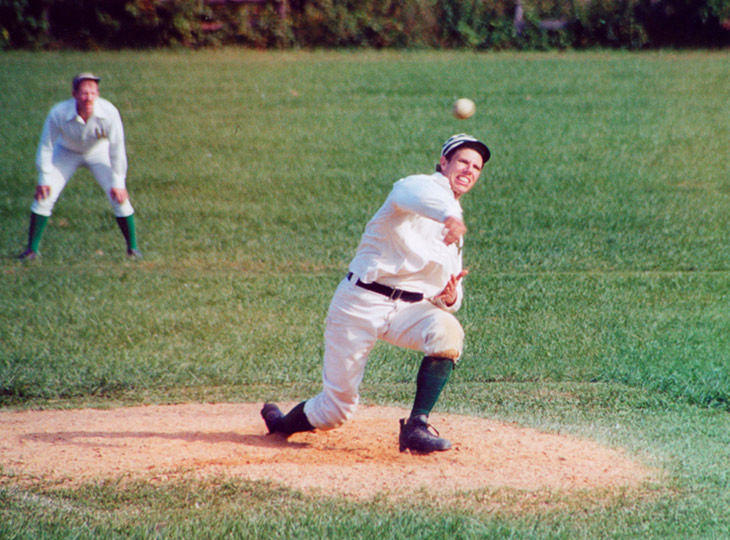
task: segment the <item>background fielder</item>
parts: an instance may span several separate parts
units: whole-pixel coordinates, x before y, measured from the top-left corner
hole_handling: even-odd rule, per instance
[[[261,413],[270,432],[289,435],[295,432],[337,428],[351,417],[359,402],[359,388],[370,352],[378,339],[399,346],[421,351],[425,354],[417,375],[415,399],[409,418],[400,420],[400,450],[427,452],[449,450],[451,442],[429,432],[428,417],[462,352],[464,333],[454,314],[461,305],[463,294],[461,280],[468,272],[462,268],[463,235],[466,231],[459,199],[474,186],[484,165],[490,159],[490,151],[484,143],[469,135],[459,134],[451,137],[443,145],[435,174],[409,176],[397,182],[383,205],[367,225],[346,278],[340,283],[330,304],[326,324],[322,391],[316,396],[295,406],[285,417],[275,404],[265,403]]]
[[[45,121],[36,156],[36,165],[39,175],[32,205],[27,248],[18,258],[28,260],[37,258],[41,236],[55,204],[67,183],[79,167],[88,167],[108,197],[118,224],[125,238],[128,256],[139,258],[141,254],[137,247],[134,213],[126,187],[127,160],[125,148],[123,126],[119,112],[113,104],[99,96],[99,84],[100,78],[91,73],[82,73],[74,77],[72,84],[72,98],[56,104],[50,111]]]

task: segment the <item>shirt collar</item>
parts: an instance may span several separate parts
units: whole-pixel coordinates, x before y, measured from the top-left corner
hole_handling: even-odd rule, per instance
[[[64,116],[67,121],[72,121],[79,117],[76,107],[76,102],[74,98],[73,98],[66,101],[66,107],[64,112]],[[92,117],[103,118],[106,116],[103,109],[100,105],[100,98],[97,98],[94,104],[94,108],[92,113]]]

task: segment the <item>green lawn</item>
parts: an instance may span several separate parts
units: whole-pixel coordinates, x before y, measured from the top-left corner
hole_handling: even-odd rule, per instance
[[[122,485],[114,482],[62,489],[43,481],[17,483],[14,472],[0,463],[0,538],[457,538],[730,538],[730,243],[727,239],[730,202],[730,52],[480,54],[453,52],[256,52],[227,49],[219,51],[0,53],[0,406],[7,408],[97,406],[155,402],[293,400],[307,397],[319,388],[323,322],[332,291],[345,272],[364,226],[398,177],[433,170],[442,141],[461,130],[486,139],[494,154],[479,183],[464,200],[468,230],[465,253],[467,299],[459,315],[468,337],[465,354],[438,406],[440,410],[507,420],[551,431],[581,435],[615,447],[664,472],[660,481],[614,498],[555,495],[556,504],[521,510],[519,493],[488,491],[463,495],[457,503],[326,500],[290,491],[275,485],[230,480]],[[130,167],[128,179],[144,261],[125,261],[122,240],[103,195],[87,170],[77,174],[63,194],[44,234],[41,260],[25,265],[14,260],[26,241],[29,206],[36,178],[33,160],[43,119],[52,104],[69,96],[71,75],[89,69],[103,76],[101,93],[120,108],[125,124]],[[362,387],[365,403],[409,406],[419,354],[377,346]],[[451,102],[464,95],[477,103],[477,115],[462,122],[450,116]]]

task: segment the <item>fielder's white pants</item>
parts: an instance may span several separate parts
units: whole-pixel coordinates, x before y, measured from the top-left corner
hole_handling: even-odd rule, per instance
[[[369,354],[378,339],[397,346],[421,351],[426,355],[452,358],[456,362],[462,353],[464,333],[460,323],[452,314],[437,307],[427,300],[416,303],[393,301],[382,295],[356,286],[357,276],[352,276],[351,280],[345,279],[340,283],[331,302],[326,321],[322,392],[305,403],[304,411],[309,421],[314,427],[324,430],[332,429],[341,425],[351,417],[359,402],[359,386],[362,381]]]
[[[52,160],[53,168],[51,172],[47,174],[40,173],[39,185],[48,185],[51,189],[49,196],[39,201],[34,200],[31,206],[31,212],[44,216],[50,216],[56,203],[67,183],[79,167],[87,167],[91,172],[104,191],[116,217],[127,217],[133,214],[134,210],[129,200],[121,205],[110,197],[110,191],[113,186],[113,174],[109,154],[108,142],[98,144],[91,150],[85,154],[76,153],[55,145]]]

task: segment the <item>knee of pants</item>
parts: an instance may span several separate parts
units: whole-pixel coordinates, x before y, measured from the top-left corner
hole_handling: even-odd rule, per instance
[[[34,198],[31,205],[31,211],[39,216],[51,217],[53,209],[60,196],[67,182],[59,171],[55,170],[46,177],[41,176],[39,182],[42,181],[41,185],[50,186],[50,193],[44,198],[39,200]]]
[[[34,199],[32,204],[30,208],[32,212],[38,215],[48,217],[52,216],[52,210],[55,203],[55,199],[50,201],[50,197],[45,198],[40,201]]]
[[[434,356],[452,359],[455,363],[460,357],[463,350],[464,332],[458,320],[450,314],[445,313],[438,322],[427,334],[425,340],[424,353],[429,356]]]
[[[305,412],[311,424],[315,427],[322,430],[330,430],[341,426],[351,418],[357,407],[359,400],[359,396],[340,396],[335,393],[329,392],[325,390],[314,398],[308,401],[305,405]]]
[[[110,199],[110,201],[115,217],[124,218],[129,216],[133,214],[134,210],[128,198],[124,204],[120,204]]]

